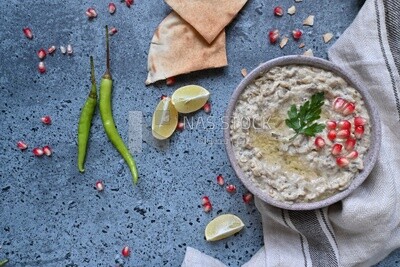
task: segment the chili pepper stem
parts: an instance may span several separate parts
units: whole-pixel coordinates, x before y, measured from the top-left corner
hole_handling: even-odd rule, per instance
[[[105,27],[106,35],[106,70],[101,80],[100,87],[100,96],[99,105],[100,113],[103,125],[105,131],[107,136],[113,145],[121,155],[124,159],[128,166],[132,175],[132,179],[134,184],[136,184],[138,179],[138,174],[135,160],[134,160],[125,144],[124,143],[116,128],[115,123],[113,118],[111,102],[112,90],[112,78],[110,70],[110,58],[109,37],[108,26]]]
[[[10,261],[7,259],[2,259],[4,260],[0,260],[0,267],[4,266]]]

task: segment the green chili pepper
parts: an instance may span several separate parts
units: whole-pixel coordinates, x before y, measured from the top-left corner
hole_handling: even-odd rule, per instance
[[[112,79],[110,71],[110,58],[109,45],[108,26],[106,26],[106,48],[107,58],[106,62],[107,66],[104,74],[102,77],[100,85],[100,94],[99,105],[100,113],[103,125],[106,133],[109,139],[114,146],[124,159],[130,169],[132,175],[133,181],[136,185],[138,178],[138,174],[135,161],[131,155],[128,149],[124,143],[117,130],[114,121],[112,113],[111,99],[112,91]]]
[[[80,172],[84,172],[84,165],[86,157],[87,147],[90,131],[93,115],[96,107],[97,101],[97,90],[94,72],[94,65],[92,56],[90,56],[91,74],[91,89],[86,101],[82,109],[79,121],[78,128],[78,168]]]
[[[4,266],[10,261],[8,259],[4,259],[0,261],[0,267]]]

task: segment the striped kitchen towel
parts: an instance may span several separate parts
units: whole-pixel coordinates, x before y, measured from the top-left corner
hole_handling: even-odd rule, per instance
[[[377,163],[371,174],[360,187],[344,200],[327,208],[310,211],[291,211],[275,208],[256,199],[256,205],[262,216],[264,239],[264,245],[244,267],[291,266],[370,266],[382,260],[392,251],[400,246],[400,75],[400,0],[367,0],[352,24],[331,48],[328,52],[330,60],[363,82],[378,106],[382,122],[382,145]],[[224,264],[192,248],[188,247],[182,267],[208,266],[225,266]]]

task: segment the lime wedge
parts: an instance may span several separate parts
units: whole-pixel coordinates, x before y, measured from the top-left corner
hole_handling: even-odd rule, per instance
[[[232,214],[224,214],[215,218],[209,222],[205,229],[205,236],[207,241],[215,241],[223,239],[233,235],[241,230],[245,226],[240,218]]]
[[[152,133],[155,138],[161,140],[167,139],[169,137],[173,134],[176,128],[178,121],[178,113],[174,106],[173,106],[169,97],[167,97],[160,101],[155,110],[153,114],[152,121]]]
[[[175,91],[171,97],[172,103],[176,109],[180,113],[190,113],[201,109],[208,100],[210,95],[209,91],[202,87],[197,85],[188,85],[179,88]]]

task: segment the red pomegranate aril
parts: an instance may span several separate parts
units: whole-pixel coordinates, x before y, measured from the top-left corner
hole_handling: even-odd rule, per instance
[[[24,150],[28,148],[26,147],[28,147],[26,143],[22,141],[18,141],[17,143],[17,147],[21,150]]]
[[[24,28],[23,27],[23,32],[26,37],[26,38],[30,39],[34,39],[33,38],[32,30],[28,27]]]
[[[43,74],[44,73],[46,72],[46,68],[45,65],[43,61],[40,61],[38,65],[38,69],[39,73]]]
[[[175,84],[175,77],[170,77],[166,79],[166,85],[170,86],[174,84]]]
[[[351,123],[347,120],[341,120],[343,121],[339,121],[337,125],[338,129],[343,130],[341,129],[346,129],[350,130],[351,126]]]
[[[114,27],[112,27],[109,31],[109,35],[111,35],[111,36],[117,33],[119,31]]]
[[[35,156],[40,157],[45,153],[43,152],[42,148],[37,147],[32,150],[32,151]]]
[[[283,16],[284,12],[282,7],[278,6],[274,8],[274,15],[277,16]]]
[[[320,136],[318,136],[317,138],[316,136],[315,143],[314,141],[316,147],[319,149],[324,147],[325,145],[326,144],[324,139]]]
[[[253,199],[253,194],[249,193],[247,193],[243,195],[242,198],[244,202],[244,203],[249,204]]]
[[[348,102],[348,103],[344,105],[342,113],[344,115],[348,115],[354,112],[355,108],[355,104],[354,103]]]
[[[183,121],[179,121],[177,125],[176,130],[181,131],[183,131],[185,127],[185,125]]]
[[[95,186],[96,190],[100,192],[104,190],[104,182],[100,180],[98,180],[97,182],[96,180]]]
[[[203,206],[203,211],[207,213],[211,211],[212,209],[212,205],[209,201],[207,204],[206,202]]]
[[[340,97],[339,97],[335,99],[333,103],[333,110],[340,112],[348,102],[344,99]]]
[[[335,121],[331,120],[326,122],[326,126],[328,130],[335,130],[337,125],[337,123]]]
[[[358,156],[358,152],[355,150],[351,151],[346,157],[346,158],[351,159],[356,159]]]
[[[342,150],[343,146],[344,145],[338,144],[334,144],[332,147],[331,153],[336,156],[340,154]]]
[[[121,254],[125,257],[129,257],[131,252],[129,247],[127,246],[123,247],[123,248],[121,252]]]
[[[41,121],[43,124],[50,125],[52,122],[51,117],[49,115],[45,115],[47,116],[43,116],[41,119]]]
[[[360,125],[360,126],[355,127],[354,134],[357,139],[359,139],[363,136],[364,132],[364,126]]]
[[[337,138],[342,139],[348,139],[350,136],[350,130],[346,129],[342,129],[344,130],[339,130],[337,133]]]
[[[208,196],[203,196],[202,199],[202,205],[204,205],[208,203],[211,203]]]
[[[217,183],[221,186],[223,186],[225,182],[224,183],[224,179],[222,175],[220,174],[219,174],[216,179]]]
[[[345,166],[349,165],[349,160],[345,157],[338,157],[336,160],[337,165],[340,167],[347,167]]]
[[[350,138],[347,139],[344,146],[347,151],[352,151],[354,149],[356,142],[356,140],[355,139],[350,137]]]
[[[204,112],[206,113],[210,113],[211,111],[211,105],[208,101],[203,107]]]
[[[301,37],[303,33],[301,30],[297,29],[292,32],[293,37],[295,40],[299,40]]]
[[[337,132],[334,130],[330,130],[327,135],[328,139],[332,141],[336,139],[337,135]]]
[[[231,184],[229,185],[227,185],[226,188],[227,192],[232,193],[236,192],[236,186]]]
[[[354,124],[356,127],[359,126],[364,126],[366,123],[366,119],[364,119],[364,118],[360,116],[356,116],[354,119]]]
[[[44,146],[42,150],[43,150],[43,153],[47,156],[51,156],[52,154],[52,148],[51,150],[50,146],[46,145],[47,146]]]
[[[49,54],[53,54],[55,52],[56,48],[57,47],[53,45],[53,47],[52,45],[49,49],[48,47],[48,52]]]
[[[89,19],[95,18],[97,17],[97,13],[94,8],[91,7],[86,10],[86,15],[87,15]]]
[[[108,4],[108,10],[110,14],[114,14],[116,10],[116,5],[115,4],[111,2],[111,3]]]
[[[269,32],[269,40],[271,44],[272,44],[276,43],[279,37],[279,30],[276,29]]]
[[[125,0],[126,6],[129,8],[132,4],[133,6],[134,1],[132,0]]]
[[[47,53],[46,52],[42,47],[37,53],[39,59],[42,60],[45,58]]]

